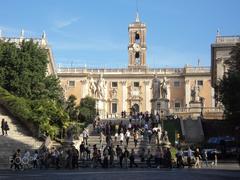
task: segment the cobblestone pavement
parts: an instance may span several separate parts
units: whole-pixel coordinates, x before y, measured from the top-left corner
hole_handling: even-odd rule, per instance
[[[7,170],[0,170],[0,179],[7,180],[27,180],[31,179],[38,180],[49,180],[47,179],[56,180],[68,180],[72,179],[91,180],[132,180],[130,179],[139,180],[160,180],[158,179],[167,180],[183,180],[187,179],[192,180],[206,180],[204,179],[211,180],[240,180],[240,168],[235,164],[229,164],[227,165],[221,165],[217,168],[193,169],[158,169],[90,169],[68,170],[31,170],[15,172]]]

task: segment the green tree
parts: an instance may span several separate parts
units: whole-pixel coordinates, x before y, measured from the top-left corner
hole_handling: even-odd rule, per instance
[[[79,119],[78,118],[78,114],[77,110],[78,111],[76,107],[76,102],[77,98],[73,95],[70,95],[67,100],[65,104],[66,108],[65,108],[69,115],[70,119],[75,120]]]
[[[233,47],[233,48],[231,52],[231,56],[226,62],[226,64],[229,68],[228,72],[224,74],[223,79],[219,81],[218,89],[220,94],[219,99],[222,103],[224,105],[226,117],[234,122],[238,124],[240,123],[240,85],[239,87],[240,81],[240,43]]]
[[[42,48],[36,43],[31,40],[29,41],[24,41],[18,45],[8,42],[0,41],[0,86],[17,96],[32,99],[39,99],[48,97],[54,99],[60,101],[62,96],[62,90],[59,84],[59,80],[53,76],[46,76],[48,60],[47,51],[46,49]]]
[[[94,98],[88,96],[86,97],[81,99],[81,100],[80,104],[78,108],[79,112],[79,118],[81,122],[90,123],[92,123],[94,118],[95,118],[96,114],[96,110],[95,105],[96,107],[96,102]]]

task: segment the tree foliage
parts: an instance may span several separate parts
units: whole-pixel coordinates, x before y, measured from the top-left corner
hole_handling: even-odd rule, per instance
[[[225,113],[228,119],[232,120],[237,123],[240,123],[240,44],[238,44],[232,49],[231,53],[231,57],[226,61],[226,65],[228,65],[229,69],[227,73],[225,73],[222,80],[220,80],[219,84],[217,88],[218,88],[220,94],[219,99],[222,103],[223,104],[225,109]]]
[[[54,76],[46,76],[48,60],[47,53],[47,49],[41,48],[38,44],[33,42],[33,40],[29,41],[24,41],[18,45],[8,42],[0,41],[0,86],[17,96],[32,99],[50,98],[53,99],[60,100],[62,96],[62,90],[59,84],[59,80]]]
[[[66,108],[65,106],[65,108],[69,115],[71,119],[76,120],[78,119],[78,111],[76,107],[76,102],[77,98],[73,95],[70,95],[65,103]]]
[[[64,128],[66,129],[68,125],[69,117],[62,105],[63,99],[63,95],[59,80],[54,75],[46,76],[48,61],[47,50],[41,47],[32,40],[28,41],[23,41],[19,44],[5,42],[0,40],[0,91],[0,103],[12,113],[16,117],[25,123],[31,123],[39,127],[41,132],[48,135],[55,136]]]
[[[81,101],[79,107],[77,107],[79,112],[79,118],[81,122],[92,123],[92,122],[96,115],[96,102],[94,98],[88,96],[86,97],[81,99]]]

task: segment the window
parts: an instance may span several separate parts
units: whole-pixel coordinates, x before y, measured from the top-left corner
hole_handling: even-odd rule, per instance
[[[112,103],[112,113],[115,113],[113,114],[117,113],[117,103]]]
[[[134,82],[134,87],[139,87],[139,82]]]
[[[180,108],[180,102],[175,102],[175,106],[174,104],[175,108]]]
[[[203,85],[203,80],[198,80],[197,83],[200,87],[201,86]]]
[[[179,87],[180,86],[180,82],[178,81],[174,81],[174,87]]]
[[[118,83],[116,82],[112,82],[112,87],[114,88],[118,86]]]
[[[70,87],[74,87],[75,85],[75,81],[69,81],[69,83],[68,83]]]

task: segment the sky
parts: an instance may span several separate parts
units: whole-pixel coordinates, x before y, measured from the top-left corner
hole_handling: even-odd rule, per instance
[[[82,66],[86,65],[90,68],[120,68],[127,67],[128,63],[128,25],[135,21],[136,13],[136,0],[42,0],[38,1],[30,0],[7,0],[0,3],[1,8],[0,15],[0,26],[3,36],[12,37],[19,37],[21,29],[25,29],[25,37],[41,37],[42,31],[46,32],[48,42],[52,49],[55,61],[58,66]],[[240,0],[138,0],[138,9],[141,21],[147,25],[147,64],[151,67],[183,67],[188,64],[196,67],[199,58],[201,66],[210,66],[210,45],[215,41],[217,30],[220,30],[221,35],[230,36],[240,34],[239,12]]]

